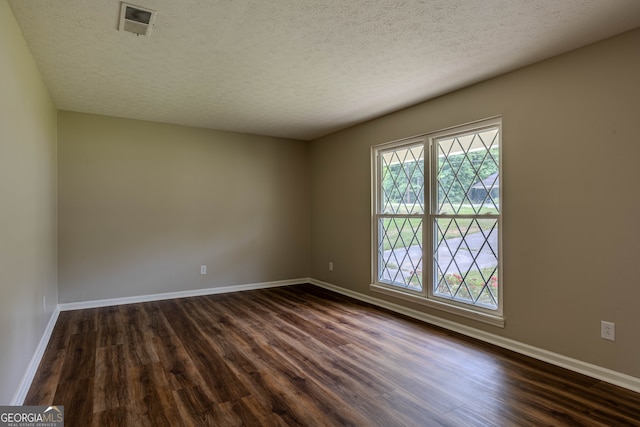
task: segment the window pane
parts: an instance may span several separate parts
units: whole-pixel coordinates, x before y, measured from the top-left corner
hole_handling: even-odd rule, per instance
[[[437,218],[435,224],[436,250],[434,254],[434,275],[435,279],[433,290],[435,295],[459,301],[478,305],[493,309],[498,309],[498,289],[499,285],[498,268],[498,218]]]
[[[378,224],[378,234],[379,238],[378,251],[378,281],[417,291],[422,290],[422,228],[423,224],[421,218],[380,218]]]
[[[380,212],[386,214],[422,214],[424,210],[424,188],[425,184],[424,173],[424,145],[421,144],[382,152],[380,157],[381,197]]]
[[[436,139],[438,160],[436,214],[462,214],[499,213],[499,195],[500,191],[499,162],[499,135],[498,128],[491,128],[473,133]]]

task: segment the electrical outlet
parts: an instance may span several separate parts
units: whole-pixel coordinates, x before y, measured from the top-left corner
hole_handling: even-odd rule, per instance
[[[615,323],[603,321],[601,321],[601,338],[606,340],[615,341]]]
[[[47,311],[46,310],[46,296],[43,296],[43,310]]]
[[[331,271],[332,272],[334,267],[333,264],[333,262],[329,262],[328,268],[330,272]]]
[[[200,268],[200,274],[202,275],[206,275],[207,273],[207,266],[205,265],[201,265]]]

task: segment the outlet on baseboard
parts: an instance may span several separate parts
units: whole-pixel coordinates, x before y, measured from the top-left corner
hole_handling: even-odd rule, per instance
[[[615,323],[603,321],[601,321],[601,338],[606,340],[615,341]]]

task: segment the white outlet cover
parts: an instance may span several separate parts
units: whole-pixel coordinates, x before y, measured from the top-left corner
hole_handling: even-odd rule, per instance
[[[615,341],[615,323],[603,321],[601,323],[601,338],[606,340]]]

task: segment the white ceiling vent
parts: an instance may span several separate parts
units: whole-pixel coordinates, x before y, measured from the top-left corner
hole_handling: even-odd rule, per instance
[[[155,18],[156,12],[152,10],[129,4],[122,2],[121,5],[121,10],[119,26],[119,30],[128,31],[138,35],[149,35]]]

